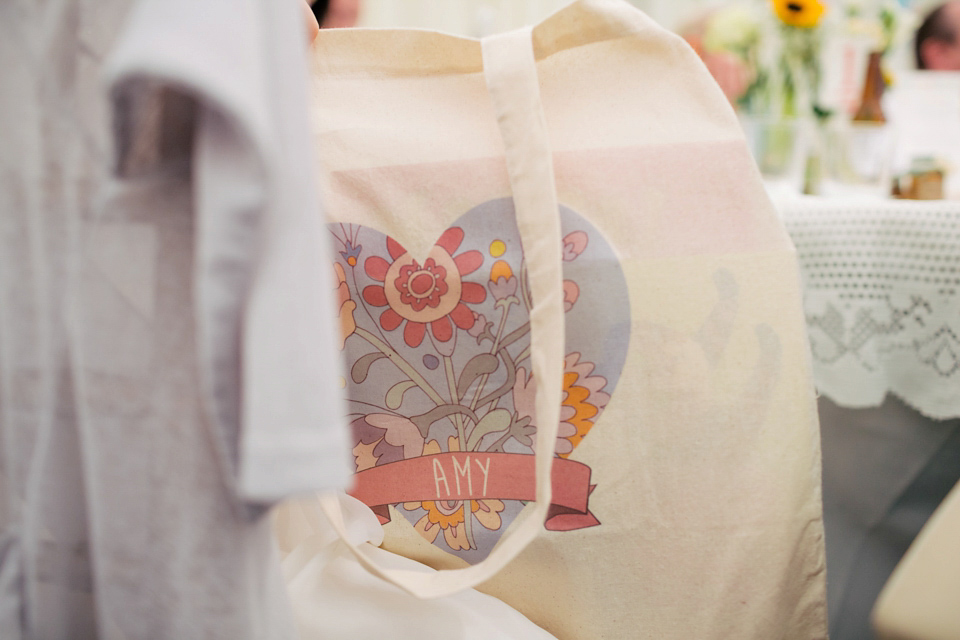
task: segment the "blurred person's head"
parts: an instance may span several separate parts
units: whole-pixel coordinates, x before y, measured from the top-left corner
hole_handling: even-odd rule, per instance
[[[960,0],[952,0],[939,6],[928,14],[917,31],[915,39],[915,52],[918,69],[935,70],[953,70],[960,71]]]
[[[315,0],[311,4],[321,28],[335,28],[352,27],[357,24],[359,14],[360,0]]]

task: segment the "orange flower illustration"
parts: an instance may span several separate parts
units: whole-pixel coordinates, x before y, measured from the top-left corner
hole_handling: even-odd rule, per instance
[[[579,362],[580,353],[573,353],[566,356],[563,380],[563,396],[555,452],[562,458],[567,458],[592,427],[611,397],[602,390],[607,382],[603,377],[589,375],[593,372],[594,364],[586,362]],[[528,417],[532,420],[535,414],[535,404],[536,382],[522,367],[518,370],[513,392],[515,408],[520,418]],[[521,443],[535,448],[535,439],[527,436],[528,442]]]
[[[577,432],[567,438],[571,445],[571,450],[566,452],[556,451],[561,457],[567,457],[591,429],[602,411],[609,402],[610,395],[602,391],[607,382],[602,376],[590,376],[594,369],[594,364],[586,362],[579,362],[580,353],[567,355],[563,380],[563,390],[564,394],[560,416],[562,423],[572,425]]]

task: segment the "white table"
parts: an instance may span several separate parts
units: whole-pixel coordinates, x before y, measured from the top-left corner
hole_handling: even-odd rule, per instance
[[[807,198],[775,198],[784,223],[796,246],[804,284],[804,302],[820,404],[830,627],[832,640],[869,640],[869,613],[884,582],[934,509],[960,477],[960,202],[928,202]]]

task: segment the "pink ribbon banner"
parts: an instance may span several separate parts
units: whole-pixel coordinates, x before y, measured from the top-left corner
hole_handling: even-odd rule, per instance
[[[533,455],[503,453],[468,453],[452,452],[423,456],[390,463],[360,471],[354,477],[354,487],[349,493],[365,503],[376,513],[382,524],[390,521],[388,505],[406,502],[477,500],[488,499],[535,501],[535,459]],[[552,468],[552,498],[545,526],[550,531],[569,531],[601,524],[588,509],[589,496],[595,486],[590,484],[591,470],[587,465],[570,459],[554,458]]]

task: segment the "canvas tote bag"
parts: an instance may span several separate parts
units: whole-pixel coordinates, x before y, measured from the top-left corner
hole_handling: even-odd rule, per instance
[[[817,423],[793,248],[766,196],[731,109],[690,48],[623,1],[580,0],[534,27],[478,41],[414,30],[334,30],[321,34],[315,45],[316,126],[331,238],[356,473],[352,494],[375,513],[384,527],[383,548],[441,570],[427,574],[386,569],[364,545],[349,544],[368,569],[424,598],[473,587],[499,598],[559,638],[825,638],[824,571]],[[324,498],[322,508],[346,541],[349,524],[335,498]]]

